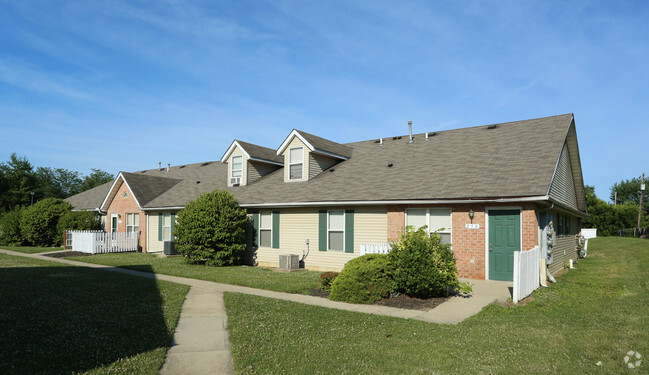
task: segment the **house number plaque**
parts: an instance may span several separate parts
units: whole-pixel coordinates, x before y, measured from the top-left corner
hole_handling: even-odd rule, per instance
[[[465,224],[465,228],[468,229],[479,229],[480,227],[480,225],[478,224]]]

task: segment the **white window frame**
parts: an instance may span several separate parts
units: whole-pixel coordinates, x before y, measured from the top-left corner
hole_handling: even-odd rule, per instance
[[[126,230],[127,234],[130,233],[139,233],[139,213],[126,213]],[[138,219],[137,224],[136,226],[135,219],[136,218]],[[131,218],[131,224],[129,224],[129,218]]]
[[[259,247],[262,247],[261,236],[261,234],[262,230],[267,231],[270,233],[270,239],[271,239],[269,248],[272,248],[273,244],[273,216],[272,211],[263,211],[259,212],[259,226],[257,236],[258,234],[258,239]],[[263,215],[267,213],[270,217],[270,227],[262,227],[262,215]]]
[[[162,229],[161,227],[162,233],[162,241],[171,241],[171,235],[172,237],[171,228],[171,213],[164,213],[160,215],[164,216],[163,217],[162,222]],[[168,238],[165,238],[165,228],[169,228],[168,234],[169,232],[169,234]],[[169,224],[167,227],[166,223],[166,220],[167,216],[169,219]]]
[[[453,219],[453,212],[452,208],[446,207],[410,207],[405,210],[405,226],[407,226],[408,220],[408,210],[413,209],[419,209],[417,210],[425,209],[426,213],[426,223],[427,229],[426,229],[429,234],[436,233],[450,234],[450,244],[452,247],[453,239],[452,227]],[[448,210],[450,219],[450,228],[444,228],[444,230],[439,230],[435,231],[431,230],[430,220],[431,214],[431,210]]]
[[[239,155],[240,156],[233,156],[231,160],[231,177],[239,177],[241,180],[243,176],[243,156]],[[240,167],[239,169],[235,169],[235,162],[234,162],[237,158],[241,160],[240,163]],[[239,176],[235,176],[235,172],[239,172]]]
[[[345,250],[345,239],[346,234],[345,230],[346,224],[346,219],[345,210],[328,210],[327,213],[327,251],[331,251],[344,252]],[[330,229],[330,216],[331,212],[342,212],[342,216],[343,220],[342,225],[342,230],[333,229],[335,230]],[[342,236],[343,240],[342,249],[338,250],[339,249],[330,249],[330,232],[342,232]]]
[[[304,147],[292,147],[294,148],[289,148],[289,156],[288,154],[289,161],[288,176],[289,180],[303,180],[305,175],[304,170]],[[299,165],[298,164],[302,166],[301,169],[301,176],[298,178],[292,178],[291,175],[291,166],[295,165]],[[291,151],[294,150],[299,150],[297,149],[301,150],[301,159],[299,162],[295,162],[291,160]]]
[[[119,215],[115,213],[112,213],[110,219],[110,227],[111,233],[117,233],[118,231],[119,219]]]

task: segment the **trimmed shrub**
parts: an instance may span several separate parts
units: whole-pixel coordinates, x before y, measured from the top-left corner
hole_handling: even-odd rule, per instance
[[[58,198],[46,198],[36,203],[32,206],[26,209],[20,220],[20,229],[24,238],[29,244],[43,246],[53,246],[62,244],[62,234],[57,231],[57,225],[60,218],[71,209],[70,204]]]
[[[66,230],[98,230],[102,229],[101,223],[98,216],[95,212],[87,211],[80,211],[76,212],[68,211],[58,220],[57,229],[59,233],[61,233]]]
[[[20,220],[24,211],[21,207],[17,207],[12,210],[3,214],[0,218],[0,244],[5,245],[14,245],[19,246],[24,244],[24,240],[20,230]]]
[[[434,233],[429,235],[425,227],[415,231],[409,226],[406,231],[397,242],[393,243],[388,257],[393,268],[394,287],[395,291],[400,292],[412,297],[426,298],[449,295],[449,289],[460,289],[456,261],[449,245],[441,243],[441,237]]]
[[[347,262],[338,277],[333,281],[331,293],[329,297],[332,300],[353,303],[357,303],[370,304],[385,298],[389,297],[393,281],[391,277],[391,269],[388,256],[384,254],[368,254],[351,260]]]
[[[185,258],[190,263],[205,262],[205,264],[215,266],[227,266],[238,264],[246,249],[246,230],[249,221],[246,211],[240,207],[233,195],[225,191],[215,191],[203,195],[186,205],[185,209],[181,210],[176,217],[177,221],[173,234],[175,238],[176,248]]]
[[[332,284],[333,282],[339,274],[338,272],[325,272],[320,274],[320,289],[327,292],[331,292]]]

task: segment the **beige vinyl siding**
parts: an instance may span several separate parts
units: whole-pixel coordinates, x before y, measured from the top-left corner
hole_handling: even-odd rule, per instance
[[[323,155],[319,155],[314,153],[310,153],[309,160],[309,179],[313,178],[325,170],[336,164],[340,160]]]
[[[562,235],[556,237],[555,244],[553,248],[553,263],[549,265],[549,269],[551,273],[555,273],[561,271],[564,267],[564,262],[568,262],[569,258],[570,259],[576,260],[578,256],[576,249],[576,241],[574,235]]]
[[[563,205],[578,210],[575,188],[569,154],[567,146],[564,146],[557,167],[550,191],[550,197]]]
[[[387,242],[387,210],[383,208],[366,208],[359,210],[355,210],[354,223],[354,253],[347,253],[339,251],[318,251],[319,240],[318,235],[318,209],[297,208],[280,210],[280,248],[276,249],[261,246],[257,250],[257,261],[260,266],[278,267],[280,254],[297,254],[302,258],[303,251],[307,249],[305,238],[310,240],[310,251],[305,261],[305,268],[323,271],[331,270],[340,271],[346,262],[360,255],[360,244]]]
[[[158,241],[159,220],[158,222],[160,213],[155,213],[147,215],[148,219],[147,220],[148,241],[147,248],[147,252],[159,252],[163,251],[163,241]]]
[[[293,137],[293,139],[285,150],[283,154],[284,158],[284,182],[306,181],[309,175],[309,160],[310,150],[302,143],[298,137]],[[303,163],[303,177],[300,181],[296,179],[292,180],[289,179],[290,163],[290,156],[289,158],[291,148],[296,148],[298,147],[303,147],[304,152],[303,153],[304,158]]]
[[[246,183],[251,183],[268,174],[280,168],[280,166],[276,165],[259,162],[252,161],[248,161],[247,170],[247,178]]]
[[[355,210],[354,221],[354,254],[359,257],[360,253],[360,245],[363,244],[384,243],[388,242],[387,237],[387,208],[363,208],[365,209]]]
[[[579,232],[577,216],[566,215],[570,221],[569,225],[570,233],[565,235],[557,234],[555,238],[555,243],[553,247],[553,263],[549,266],[550,272],[554,273],[560,271],[564,268],[564,260],[566,263],[570,259],[577,260],[578,258],[575,235]],[[554,225],[554,230],[558,232],[558,216],[559,212],[555,211],[552,214]]]
[[[231,154],[227,160],[228,168],[228,178],[227,182],[228,186],[232,186],[230,182],[230,178],[232,177],[231,169],[232,161],[233,156],[242,156],[242,171],[241,182],[240,186],[244,186],[247,184],[248,166],[248,160],[242,151],[241,151],[238,146],[234,148]]]

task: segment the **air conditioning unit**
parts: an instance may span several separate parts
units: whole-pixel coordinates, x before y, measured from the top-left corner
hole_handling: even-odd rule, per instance
[[[279,255],[279,268],[281,269],[290,270],[295,269],[299,269],[299,256],[296,254],[289,254],[287,255]]]
[[[236,185],[240,185],[241,179],[240,177],[232,177],[230,180],[231,185],[236,186]]]

